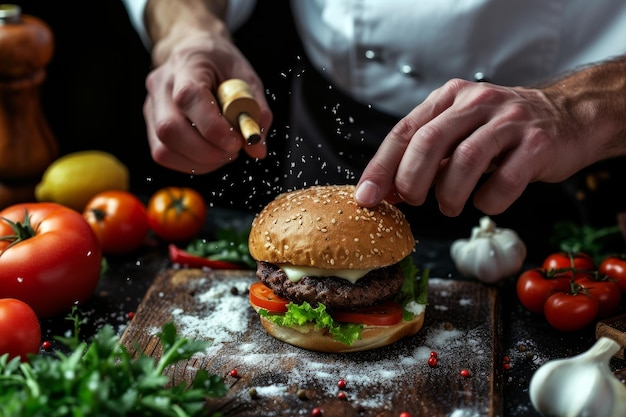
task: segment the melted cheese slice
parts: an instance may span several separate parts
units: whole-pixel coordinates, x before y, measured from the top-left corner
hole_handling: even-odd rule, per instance
[[[331,270],[312,267],[295,266],[288,264],[281,264],[279,266],[285,273],[291,282],[297,282],[306,276],[335,276],[346,280],[354,284],[359,279],[366,275],[366,274],[372,270],[366,269],[345,269]]]

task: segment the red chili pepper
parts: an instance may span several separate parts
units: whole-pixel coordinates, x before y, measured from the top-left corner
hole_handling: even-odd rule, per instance
[[[199,268],[206,267],[216,269],[241,269],[241,266],[237,265],[237,264],[225,261],[213,260],[191,254],[188,252],[179,248],[174,244],[170,244],[168,247],[170,261],[190,268]]]

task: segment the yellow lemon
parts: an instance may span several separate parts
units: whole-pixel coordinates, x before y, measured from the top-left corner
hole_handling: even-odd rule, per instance
[[[128,168],[112,154],[96,150],[88,150],[67,154],[57,159],[50,164],[44,173],[40,182],[35,189],[35,196],[38,201],[46,201],[59,203],[78,211],[82,212],[89,200],[99,192],[110,190],[129,190],[129,175]]]

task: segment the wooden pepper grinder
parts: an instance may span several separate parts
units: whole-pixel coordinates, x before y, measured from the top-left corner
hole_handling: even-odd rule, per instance
[[[38,18],[22,14],[19,6],[11,4],[0,4],[0,209],[19,202],[34,201],[34,189],[48,165],[58,157],[58,145],[46,121],[40,104],[39,87],[45,77],[45,67],[53,56],[53,36],[48,26]]]
[[[244,137],[249,145],[257,144],[261,138],[259,125],[260,115],[260,108],[258,104],[254,99],[249,85],[245,81],[238,79],[230,79],[219,85],[217,93],[218,100],[222,108],[222,113],[233,126],[238,127]]]

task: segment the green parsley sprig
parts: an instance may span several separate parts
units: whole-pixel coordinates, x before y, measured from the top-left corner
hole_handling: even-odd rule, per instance
[[[553,233],[550,239],[551,245],[562,251],[572,253],[583,252],[589,254],[598,265],[604,257],[613,252],[623,252],[624,248],[624,240],[618,225],[603,227],[597,227],[566,221],[562,221],[556,223],[553,227]]]
[[[164,352],[158,362],[141,352],[136,358],[122,344],[110,325],[101,328],[90,343],[80,342],[78,336],[79,318],[75,309],[69,316],[75,324],[73,336],[56,338],[72,351],[68,355],[56,351],[56,357],[48,355],[31,355],[29,362],[20,363],[19,358],[8,360],[8,354],[0,356],[0,417],[112,416],[170,416],[175,417],[220,416],[206,409],[205,404],[208,397],[223,397],[228,389],[220,376],[209,375],[205,370],[198,370],[189,385],[185,382],[169,386],[170,378],[163,374],[167,367],[204,350],[210,343],[178,337],[174,323],[166,323],[158,335]]]

